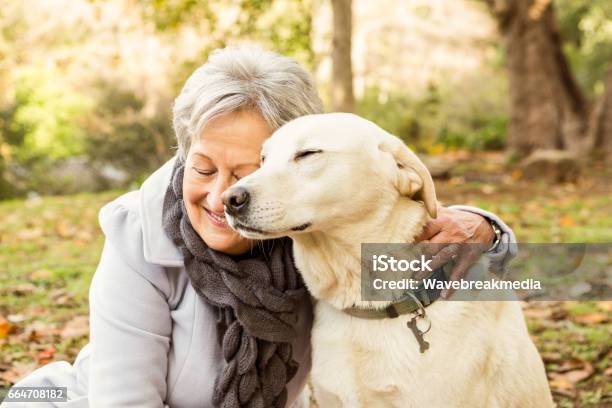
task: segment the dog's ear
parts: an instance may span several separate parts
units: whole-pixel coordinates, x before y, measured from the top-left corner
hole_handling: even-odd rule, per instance
[[[378,146],[381,151],[391,154],[394,160],[397,169],[396,176],[396,185],[400,194],[411,197],[412,199],[423,201],[426,209],[432,218],[437,217],[437,202],[434,185],[430,172],[418,157],[397,137],[385,132]]]

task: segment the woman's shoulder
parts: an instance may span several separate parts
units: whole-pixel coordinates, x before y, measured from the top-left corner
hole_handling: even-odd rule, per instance
[[[142,234],[142,226],[139,207],[140,197],[140,190],[136,190],[125,193],[102,207],[99,212],[98,219],[100,226],[106,238],[113,240],[129,236],[132,238]]]
[[[156,171],[144,182],[140,189],[126,193],[105,205],[99,212],[99,223],[108,244],[112,245],[124,262],[141,274],[156,275],[166,271],[166,267],[182,267],[183,261],[181,253],[166,235],[162,225],[162,214],[163,200],[172,169],[172,159]]]
[[[142,277],[163,294],[172,309],[177,306],[186,287],[185,282],[187,278],[183,268],[175,265],[161,264],[157,262],[152,262],[146,254],[143,224],[144,220],[140,203],[142,198],[142,190],[137,190],[126,193],[105,205],[99,212],[99,222],[105,237],[105,246],[100,262],[96,271],[99,280],[107,279],[128,281],[131,275],[136,274]]]
[[[108,253],[106,257],[103,255],[98,269],[103,270],[109,266],[114,269],[121,268],[122,264],[134,271],[144,276],[151,281],[159,280],[160,276],[156,279],[153,275],[159,273],[154,265],[148,263],[144,256],[143,234],[141,213],[139,206],[141,191],[135,190],[124,194],[107,204],[100,210],[98,218],[101,229],[105,237],[105,247],[110,246],[113,250],[103,250]],[[108,259],[110,253],[113,259]]]
[[[141,191],[135,190],[124,194],[103,206],[99,212],[98,218],[99,224],[106,240],[119,250],[122,253],[131,253],[135,255],[142,252],[142,225],[141,214],[139,206]]]

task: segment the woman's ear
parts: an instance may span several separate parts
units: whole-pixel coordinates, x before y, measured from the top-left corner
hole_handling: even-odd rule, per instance
[[[433,180],[428,170],[419,158],[397,137],[385,132],[378,146],[380,150],[390,154],[396,165],[396,187],[401,195],[408,196],[415,200],[423,201],[426,209],[432,218],[437,217],[437,202]]]

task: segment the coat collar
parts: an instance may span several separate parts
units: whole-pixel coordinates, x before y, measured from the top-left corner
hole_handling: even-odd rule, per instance
[[[163,228],[162,221],[162,215],[164,196],[171,179],[172,172],[176,158],[175,156],[164,164],[144,181],[140,189],[140,209],[142,225],[144,258],[147,262],[164,266],[175,267],[179,267],[183,266],[183,257],[179,250],[167,236]]]

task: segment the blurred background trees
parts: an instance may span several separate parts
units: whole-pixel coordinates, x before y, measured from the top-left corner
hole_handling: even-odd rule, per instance
[[[329,110],[353,111],[375,121],[423,153],[434,154],[456,150],[507,150],[509,158],[523,158],[539,150],[569,152],[570,157],[611,154],[612,74],[608,74],[612,57],[612,3],[606,0],[379,0],[216,0],[205,2],[186,0],[23,0],[8,0],[0,10],[0,198],[35,192],[43,194],[125,187],[138,182],[173,154],[174,138],[171,127],[170,107],[184,80],[216,48],[243,42],[255,42],[295,58],[314,74],[322,97]]]
[[[342,112],[353,112],[355,108],[355,100],[353,86],[353,74],[351,50],[352,34],[352,0],[331,0],[333,19],[333,35],[331,51],[331,55],[333,70],[331,88],[332,110]]]
[[[612,142],[609,126],[612,91],[608,81],[602,81],[605,74],[606,64],[610,59],[610,39],[598,32],[612,29],[612,2],[585,1],[561,2],[560,7],[567,7],[564,24],[559,24],[556,7],[552,0],[487,0],[499,24],[504,40],[509,81],[510,100],[508,149],[525,156],[537,149],[561,149],[580,155],[588,154],[594,149],[606,149]],[[568,47],[575,57],[588,46],[589,50],[583,57],[590,59],[587,87],[598,83],[601,95],[593,95],[593,89],[584,89],[578,82],[572,66],[564,51],[564,37],[571,41]],[[562,27],[568,32],[562,34]]]

